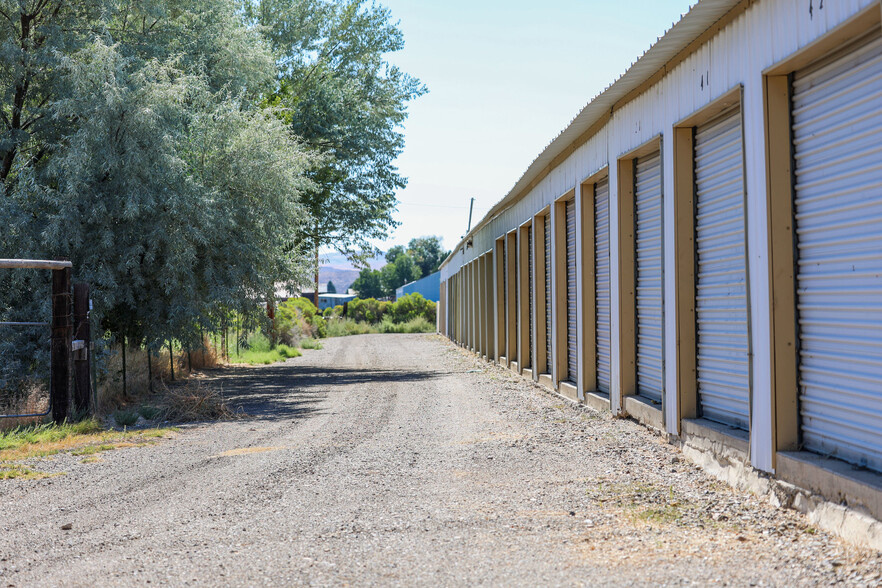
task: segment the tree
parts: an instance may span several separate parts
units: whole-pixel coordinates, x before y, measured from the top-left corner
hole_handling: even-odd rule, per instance
[[[16,2],[0,0],[0,25],[14,39],[31,39],[15,52],[7,40],[0,55],[0,118],[10,120],[24,111],[24,124],[6,126],[0,148],[3,159],[12,161],[3,180],[6,196],[0,202],[0,215],[10,226],[0,234],[0,257],[65,257],[73,260],[76,279],[91,282],[96,304],[92,321],[114,334],[150,344],[172,338],[194,340],[201,327],[219,327],[233,308],[254,311],[276,284],[304,277],[304,257],[295,245],[306,214],[299,202],[300,193],[312,186],[305,173],[315,162],[273,109],[260,108],[256,97],[274,85],[275,62],[264,41],[244,24],[237,0],[148,0],[136,2]],[[22,103],[16,87],[32,92]]]
[[[413,239],[408,244],[407,250],[421,270],[421,276],[427,276],[432,274],[439,270],[441,264],[450,252],[445,252],[442,247],[441,242],[441,238],[437,236],[427,236]]]
[[[367,268],[362,269],[358,278],[353,282],[352,287],[358,294],[359,298],[365,299],[370,298],[380,298],[384,296],[385,292],[383,288],[380,271]]]
[[[336,294],[337,292],[336,288],[332,281],[328,281],[326,291],[327,289],[327,293],[332,294]]]
[[[381,281],[387,296],[391,297],[395,296],[396,289],[421,277],[420,270],[410,255],[403,253],[395,257],[395,262],[389,263],[382,268],[381,273]]]
[[[390,248],[385,255],[386,263],[395,263],[398,257],[406,253],[406,252],[403,246],[398,245]]]
[[[324,156],[322,164],[308,175],[315,185],[302,199],[311,219],[300,231],[299,239],[314,251],[316,293],[318,289],[319,249],[330,245],[356,263],[363,263],[376,252],[370,240],[385,238],[398,223],[392,218],[396,208],[395,192],[407,184],[393,163],[405,145],[400,128],[406,118],[408,102],[427,92],[423,84],[390,63],[385,56],[403,48],[403,37],[387,8],[363,0],[252,0],[246,3],[246,15],[262,27],[279,59],[281,74],[278,90],[265,100],[267,105],[282,107],[285,119],[309,147]]]

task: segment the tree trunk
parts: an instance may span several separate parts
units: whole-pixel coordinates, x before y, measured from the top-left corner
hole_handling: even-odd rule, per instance
[[[123,397],[127,396],[127,385],[126,362],[126,336],[124,335],[122,339],[122,365],[123,387]]]
[[[315,264],[314,287],[314,303],[317,309],[319,306],[319,247],[320,245],[318,239],[316,239],[315,244]]]
[[[170,363],[171,377],[171,381],[175,381],[174,366],[174,362],[172,342],[171,340],[168,341],[169,351]]]
[[[148,377],[148,388],[151,395],[154,393],[153,385],[152,366],[152,353],[148,345],[147,350]]]

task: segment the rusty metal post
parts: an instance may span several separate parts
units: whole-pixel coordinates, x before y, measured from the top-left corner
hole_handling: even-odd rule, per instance
[[[89,313],[89,288],[87,284],[78,283],[73,286],[73,317],[74,325],[73,348],[74,394],[73,400],[74,412],[79,415],[86,415],[91,409],[90,352],[91,335]]]
[[[71,315],[71,268],[64,268],[52,270],[52,317],[51,340],[51,374],[50,395],[52,406],[52,418],[57,423],[62,423],[67,419],[70,407],[70,367],[72,332]]]

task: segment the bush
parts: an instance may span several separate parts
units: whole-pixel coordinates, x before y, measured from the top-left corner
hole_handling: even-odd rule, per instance
[[[118,426],[126,427],[135,425],[137,423],[139,416],[138,411],[134,410],[117,410],[113,416],[115,421]]]
[[[303,338],[319,338],[327,336],[327,325],[324,319],[315,306],[307,299],[298,297],[288,299],[280,304],[276,315],[277,327],[280,338],[285,344],[292,345]]]
[[[350,318],[340,318],[329,322],[328,329],[328,337],[336,337],[354,335],[370,334],[379,332],[377,328],[364,322],[357,322]]]
[[[431,323],[435,322],[436,305],[434,302],[427,300],[419,293],[412,293],[398,299],[395,303],[391,305],[390,314],[394,323],[406,323],[418,318],[422,318]]]
[[[391,303],[384,301],[379,301],[373,298],[366,299],[356,299],[348,303],[348,310],[347,317],[357,322],[365,322],[371,324],[380,323],[384,316],[389,310]]]
[[[435,331],[435,324],[428,321],[423,317],[418,317],[403,323],[396,323],[387,317],[379,326],[380,332],[385,333],[431,333]]]

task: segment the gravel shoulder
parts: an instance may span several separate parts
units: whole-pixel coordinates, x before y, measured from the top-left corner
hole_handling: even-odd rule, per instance
[[[154,445],[107,452],[93,464],[66,455],[44,460],[39,469],[65,474],[40,480],[0,480],[0,586],[185,585],[450,585],[816,585],[820,584],[875,585],[882,583],[882,553],[858,549],[808,525],[799,513],[780,510],[716,481],[684,459],[678,450],[636,423],[574,405],[433,335],[369,335],[326,340],[322,349],[271,367],[226,369],[213,379],[250,417],[240,420],[183,427],[176,437]]]

